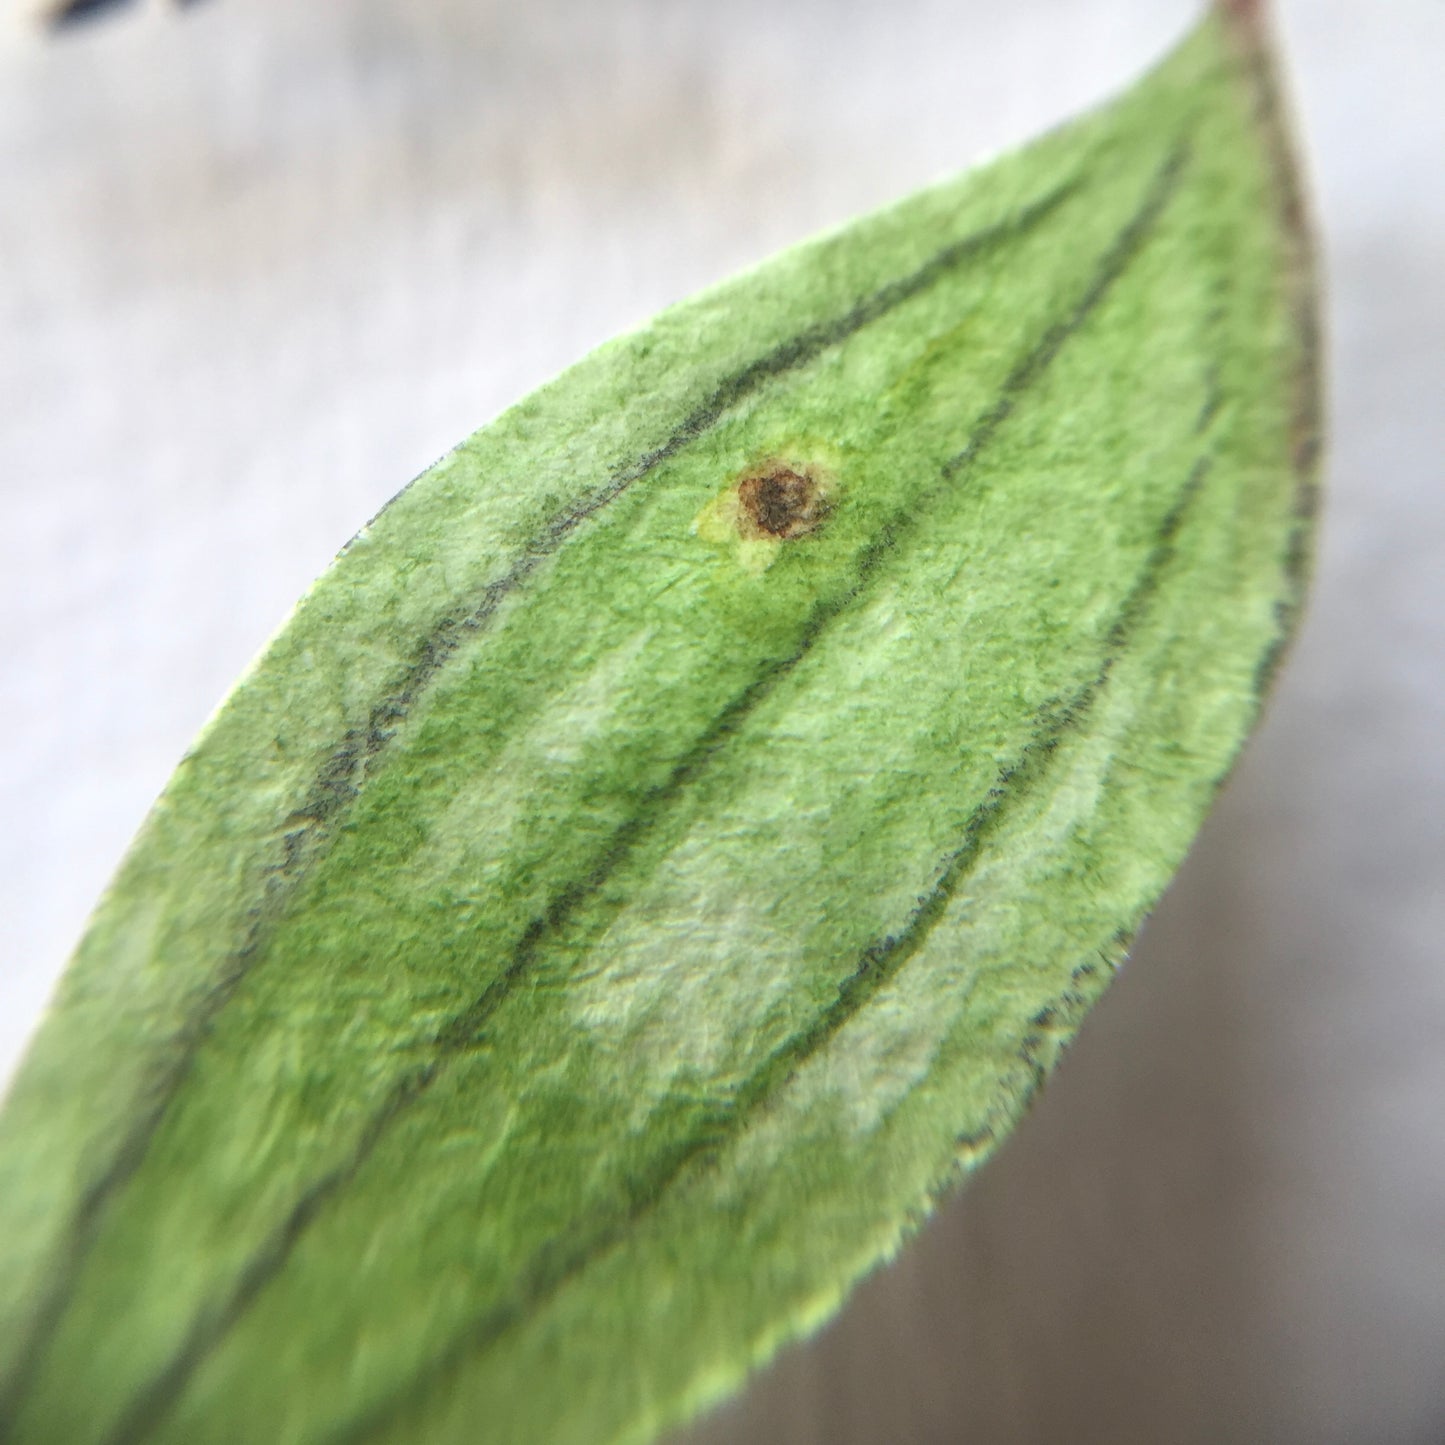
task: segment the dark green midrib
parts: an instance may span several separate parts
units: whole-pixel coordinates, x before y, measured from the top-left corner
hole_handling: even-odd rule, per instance
[[[108,1167],[84,1190],[27,1337],[0,1392],[0,1440],[23,1402],[67,1305],[82,1266],[94,1242],[105,1207],[139,1169],[151,1142],[218,1015],[262,956],[290,898],[311,868],[320,860],[406,717],[468,637],[486,629],[500,607],[578,528],[660,465],[706,434],[730,410],[772,380],[800,368],[930,288],[957,267],[1002,242],[1031,231],[1080,188],[1077,174],[1007,219],[951,242],[906,276],[886,284],[832,320],[811,326],[724,378],[706,401],[691,411],[664,442],[618,470],[587,497],[561,510],[536,533],[504,574],[478,591],[470,605],[441,617],[416,648],[413,661],[368,711],[365,725],[348,729],[330,752],[288,820],[280,861],[265,868],[261,897],[246,913],[243,940],[227,957],[166,1051],[167,1057],[138,1099],[139,1118],[117,1147]]]
[[[430,1090],[454,1056],[474,1046],[482,1029],[525,974],[542,943],[607,882],[705,766],[727,744],[750,715],[808,655],[833,622],[865,597],[881,564],[906,531],[920,525],[926,508],[977,459],[1014,409],[1015,402],[1038,380],[1067,339],[1081,328],[1141,248],[1174,193],[1187,159],[1187,144],[1180,143],[1157,170],[1140,205],[1109,246],[1079,301],[1064,320],[1053,324],[1007,375],[996,400],[975,426],[966,446],[942,465],[940,485],[919,504],[894,516],[861,555],[853,586],[811,614],[795,652],[775,661],[728,703],[663,784],[643,796],[637,812],[614,832],[599,860],[585,878],[570,885],[524,933],[504,969],[467,1009],[454,1016],[435,1036],[436,1058],[399,1080],[365,1128],[351,1156],[304,1191],[275,1232],[246,1265],[226,1300],[199,1311],[180,1348],[133,1398],[106,1439],[107,1445],[135,1445],[146,1438],[174,1407],[190,1378],[239,1322],[269,1282],[277,1276],[308,1227],[354,1178],[395,1121]],[[913,952],[905,940],[922,925],[923,915],[916,912],[903,934],[867,949],[857,970],[840,986],[838,1000],[792,1042],[805,1048],[787,1072],[831,1038]],[[968,827],[965,843],[943,862],[945,880],[976,854],[975,836],[1015,772],[1009,769]],[[1145,565],[1145,581],[1163,566],[1155,554],[1171,541],[1184,501],[1193,494],[1203,473],[1198,467],[1160,528],[1158,544]],[[1131,593],[1120,617],[1140,607],[1142,581]],[[768,1072],[758,1102],[783,1080]],[[1112,658],[1087,692],[1091,698],[1112,665]],[[948,899],[935,888],[936,909],[940,914]],[[891,970],[883,964],[904,948]]]
[[[540,1249],[514,1299],[479,1316],[401,1389],[328,1437],[327,1445],[363,1445],[403,1415],[410,1415],[438,1382],[517,1327],[573,1279],[620,1245],[685,1182],[717,1166],[725,1150],[736,1143],[808,1061],[820,1053],[919,952],[972,870],[990,833],[1002,823],[1010,808],[1046,782],[1050,763],[1063,739],[1086,720],[1149,606],[1175,553],[1175,537],[1209,470],[1208,459],[1201,456],[1192,468],[1175,503],[1161,523],[1145,565],[1111,625],[1108,652],[1097,674],[1070,698],[1049,700],[1034,716],[1034,734],[1015,760],[999,772],[994,786],[966,823],[960,842],[940,861],[937,883],[912,911],[904,928],[865,947],[855,968],[838,986],[836,998],[816,1019],[773,1052],[730,1099],[718,1103],[714,1121],[632,1187],[630,1202],[611,1219],[579,1242],[572,1231]],[[1025,1056],[1039,1086],[1041,1065]]]

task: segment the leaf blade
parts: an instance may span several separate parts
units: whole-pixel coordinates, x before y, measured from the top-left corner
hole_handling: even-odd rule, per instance
[[[31,1353],[11,1373],[16,1439],[226,1438],[227,1405],[280,1369],[306,1388],[272,1389],[245,1425],[274,1438],[467,1438],[479,1399],[500,1438],[588,1439],[648,1428],[818,1311],[894,1242],[962,1135],[978,1156],[1028,1096],[1142,912],[1163,885],[1247,725],[1298,569],[1299,483],[1263,468],[1293,419],[1257,394],[1295,352],[1279,235],[1240,227],[1268,198],[1264,168],[1220,178],[1219,156],[1249,137],[1235,62],[1215,27],[1129,103],[963,188],[945,188],[670,313],[521,406],[401,497],[323,581],[187,762],[98,919],[6,1116],[7,1198],[76,1200],[60,1233],[6,1257],[30,1318]],[[738,472],[777,452],[838,472],[839,500],[816,539],[762,556],[709,539],[700,520]],[[780,1131],[812,1170],[815,1259],[776,1183]],[[582,1368],[567,1399],[518,1394],[561,1337]],[[770,1305],[728,1264],[738,1236],[706,1225],[720,1212],[776,1274]],[[72,1121],[72,1157],[13,1190],[54,1143],[60,1090],[101,1121]],[[1099,821],[1123,758],[1151,805]],[[715,1340],[676,1284],[691,1274],[736,1329]],[[1238,626],[1200,630],[1188,613],[1203,596],[1245,606]],[[616,1321],[651,1336],[637,1369],[618,1371]],[[137,1327],[96,1347],[97,1324],[124,1309]],[[95,1140],[118,1120],[121,1146],[94,1163]],[[184,1196],[173,1185],[199,1156],[206,1176]],[[949,1076],[974,1112],[936,1103]],[[1023,903],[1070,918],[1050,935]],[[877,1204],[848,1186],[882,1172]],[[1181,285],[1178,253],[1210,263]]]

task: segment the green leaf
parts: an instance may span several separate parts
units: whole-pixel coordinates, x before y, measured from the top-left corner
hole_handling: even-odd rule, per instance
[[[1123,100],[1016,155],[788,253],[605,347],[462,444],[356,536],[228,699],[174,775],[97,912],[0,1118],[0,1436],[13,1443],[641,1441],[733,1386],[748,1368],[820,1320],[1018,1120],[1179,862],[1251,725],[1300,600],[1318,433],[1309,255],[1267,55],[1250,7],[1220,11]]]

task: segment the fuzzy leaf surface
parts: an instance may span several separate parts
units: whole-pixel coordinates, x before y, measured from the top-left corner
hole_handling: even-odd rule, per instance
[[[1309,256],[1270,71],[1248,10],[1216,14],[1126,97],[1017,154],[782,255],[606,346],[461,444],[357,535],[226,701],[174,775],[98,909],[0,1117],[0,1436],[14,1445],[643,1441],[725,1391],[782,1342],[818,1324],[1019,1118],[1177,866],[1253,722],[1298,604],[1307,554],[1317,430]]]

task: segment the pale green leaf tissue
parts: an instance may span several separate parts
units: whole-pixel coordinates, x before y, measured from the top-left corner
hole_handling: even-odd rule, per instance
[[[0,1116],[0,1438],[17,1445],[642,1442],[724,1393],[783,1342],[819,1324],[1019,1119],[1180,861],[1252,723],[1301,598],[1318,434],[1310,260],[1267,52],[1250,6],[1218,11],[1129,95],[1017,154],[789,252],[604,347],[462,444],[363,528],[234,691],[175,773],[97,911]]]

